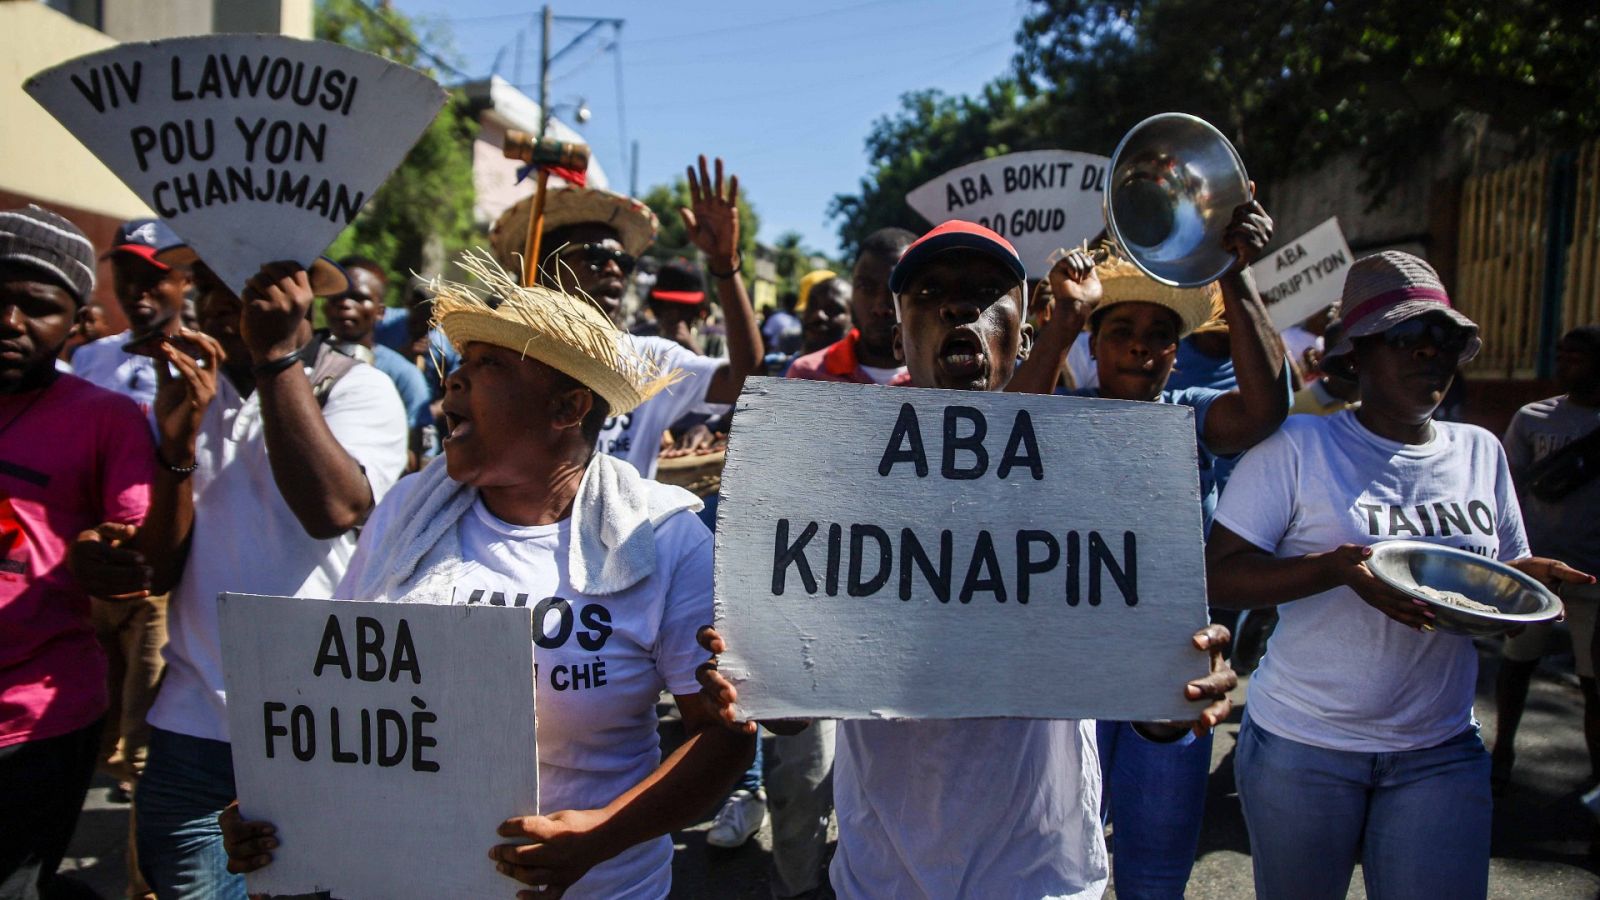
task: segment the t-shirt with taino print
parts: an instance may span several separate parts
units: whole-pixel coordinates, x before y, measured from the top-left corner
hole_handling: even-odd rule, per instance
[[[695,670],[710,657],[696,644],[696,630],[713,620],[711,534],[691,511],[674,514],[656,529],[657,571],[625,592],[592,597],[573,591],[567,574],[571,519],[545,526],[515,526],[497,519],[479,499],[458,525],[464,567],[455,584],[454,602],[530,607],[534,608],[537,728],[541,813],[603,807],[654,771],[661,761],[655,704],[663,688],[678,695],[698,693]],[[570,898],[659,898],[669,894],[673,845],[664,835],[635,846],[591,870],[563,895]],[[421,478],[403,479],[372,515],[335,597],[347,600],[367,565],[384,565],[369,554],[389,528],[403,525],[393,519]],[[510,675],[484,660],[485,686]]]
[[[1385,439],[1366,429],[1349,410],[1327,417],[1297,416],[1243,457],[1217,507],[1215,522],[1280,559],[1327,551],[1343,544],[1372,544],[1391,539],[1419,540],[1467,550],[1493,559],[1514,560],[1530,554],[1502,445],[1492,434],[1475,426],[1435,421],[1430,441],[1413,446]],[[1250,683],[1248,707],[1252,721],[1272,734],[1319,747],[1358,752],[1394,752],[1433,747],[1470,727],[1478,658],[1469,637],[1421,632],[1398,624],[1343,587],[1284,603],[1269,651]]]

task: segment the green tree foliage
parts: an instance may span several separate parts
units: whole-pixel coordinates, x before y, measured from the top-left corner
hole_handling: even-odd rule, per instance
[[[859,243],[874,230],[895,225],[920,233],[930,225],[906,205],[904,198],[914,188],[944,172],[973,161],[1007,153],[1050,146],[1050,142],[1023,119],[1020,92],[1016,82],[1003,78],[985,87],[978,97],[951,97],[933,89],[902,95],[899,112],[876,121],[866,140],[870,173],[861,180],[859,194],[835,196],[828,209],[829,216],[841,219],[839,234],[847,258],[852,258]]]
[[[1051,147],[1109,154],[1127,129],[1149,114],[1186,111],[1211,121],[1234,140],[1254,177],[1263,182],[1315,168],[1337,153],[1357,151],[1368,175],[1365,191],[1375,201],[1437,149],[1456,123],[1509,135],[1524,147],[1569,144],[1600,133],[1600,5],[1590,0],[1437,0],[1425,4],[1377,0],[1287,0],[1250,10],[1231,0],[1032,0],[1018,33],[1015,68],[974,99],[908,93],[898,114],[878,121],[867,140],[871,169],[858,194],[836,197],[831,209],[846,247],[881,226],[927,227],[903,202],[907,191],[950,168],[998,153]]]
[[[376,260],[390,272],[393,300],[409,273],[433,271],[458,251],[481,239],[473,224],[472,141],[477,129],[460,96],[454,93],[394,173],[373,196],[355,222],[338,237],[328,252],[333,255],[359,254]],[[352,0],[317,0],[315,36],[383,56],[438,77],[417,49],[422,44],[416,25],[392,9],[374,10]]]
[[[1429,3],[1396,3],[1377,0],[1286,0],[1248,16],[1225,0],[1034,0],[1019,32],[1016,66],[1038,126],[1050,133],[1077,133],[1108,149],[1125,129],[1147,115],[1174,109],[1201,115],[1230,135],[1255,174],[1267,179],[1316,167],[1334,152],[1358,151],[1369,174],[1368,188],[1375,193],[1437,148],[1449,125],[1472,121],[1524,143],[1567,142],[1600,133],[1600,4],[1567,0],[1435,0]]]

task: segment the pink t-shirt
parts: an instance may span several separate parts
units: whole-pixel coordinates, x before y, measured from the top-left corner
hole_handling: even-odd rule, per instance
[[[107,664],[90,624],[90,598],[76,583],[66,565],[66,551],[79,532],[107,521],[141,524],[148,509],[156,458],[149,427],[134,401],[67,374],[40,391],[0,396],[0,747],[62,735],[89,725],[105,711]]]

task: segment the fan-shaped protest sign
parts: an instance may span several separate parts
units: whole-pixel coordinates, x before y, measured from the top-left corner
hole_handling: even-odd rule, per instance
[[[222,280],[236,290],[267,261],[291,260],[308,266],[350,223],[431,122],[447,96],[435,81],[414,69],[337,44],[272,35],[226,34],[126,44],[73,59],[35,74],[24,88],[183,237]]]
[[[985,225],[1010,241],[1019,253],[1031,278],[1045,277],[1052,263],[1052,251],[1076,246],[1098,234],[1104,228],[1103,193],[1109,158],[1085,153],[1060,150],[1042,150],[1008,154],[964,165],[921,185],[907,194],[907,204],[934,225],[957,218]]]

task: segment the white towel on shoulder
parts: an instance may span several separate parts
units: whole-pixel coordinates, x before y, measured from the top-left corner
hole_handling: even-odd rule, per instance
[[[703,505],[695,495],[683,489],[643,478],[629,462],[595,453],[585,471],[574,504],[568,560],[572,588],[585,595],[598,596],[621,592],[654,573],[656,565],[655,529],[680,510],[699,511]],[[390,518],[400,526],[378,537],[352,594],[359,599],[448,602],[463,562],[458,525],[479,497],[477,489],[450,479],[442,456],[414,476],[422,482],[404,497],[405,506]]]

